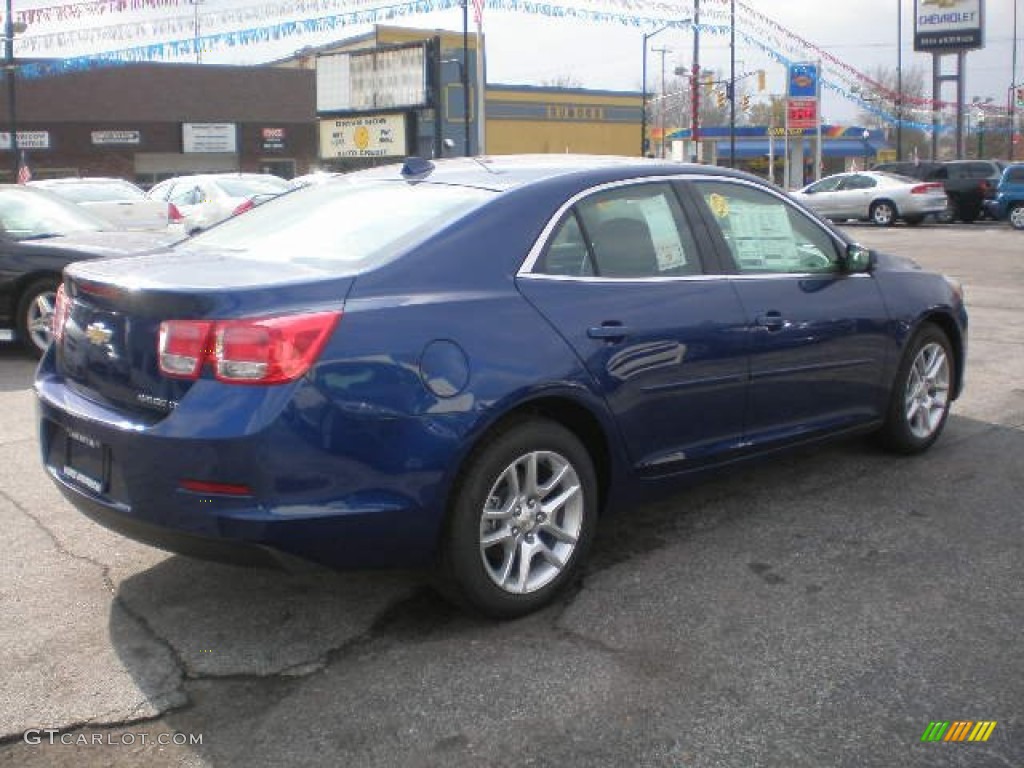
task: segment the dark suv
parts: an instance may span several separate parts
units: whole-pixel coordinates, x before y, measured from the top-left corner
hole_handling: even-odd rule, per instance
[[[986,201],[994,198],[996,188],[1004,168],[1004,163],[992,160],[956,160],[941,162],[896,162],[879,164],[873,169],[899,174],[926,181],[942,181],[949,201],[949,209],[939,220],[951,221],[957,219],[966,223],[974,222],[986,209]]]

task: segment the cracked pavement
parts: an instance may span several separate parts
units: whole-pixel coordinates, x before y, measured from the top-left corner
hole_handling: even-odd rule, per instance
[[[291,572],[238,569],[169,555],[111,534],[75,512],[45,477],[36,454],[30,361],[12,349],[0,349],[0,509],[8,544],[0,565],[0,766],[271,766],[286,765],[413,766],[1018,766],[1024,763],[1024,578],[1024,386],[1024,277],[1020,234],[1003,227],[850,228],[863,243],[904,253],[964,281],[971,315],[968,387],[939,443],[924,457],[894,460],[863,441],[852,441],[767,461],[603,521],[585,578],[562,602],[530,618],[502,624],[468,618],[434,595],[420,574]],[[986,744],[921,744],[929,720],[997,719],[992,738]],[[202,743],[153,743],[173,733]]]

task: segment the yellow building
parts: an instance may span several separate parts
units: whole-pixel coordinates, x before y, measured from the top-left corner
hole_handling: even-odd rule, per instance
[[[486,150],[488,154],[555,153],[640,155],[641,93],[590,90],[573,88],[500,85],[488,85],[486,92]]]

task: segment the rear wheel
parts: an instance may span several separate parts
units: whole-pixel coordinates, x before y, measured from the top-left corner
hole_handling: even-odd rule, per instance
[[[25,290],[18,304],[16,321],[20,340],[25,348],[37,357],[43,355],[52,338],[52,321],[56,300],[56,294],[59,283],[56,278],[44,278],[31,283]]]
[[[513,424],[483,445],[468,461],[454,495],[441,555],[440,587],[454,601],[493,618],[512,618],[530,613],[551,601],[578,573],[593,536],[598,508],[596,475],[591,458],[578,439],[562,426],[547,420],[533,419]]]
[[[1024,203],[1015,203],[1009,207],[1007,219],[1010,225],[1015,229],[1020,230],[1024,229]]]
[[[874,224],[878,226],[891,226],[894,222],[897,216],[897,212],[894,204],[886,200],[880,200],[874,202],[871,206],[869,212],[869,217]]]
[[[953,358],[949,339],[938,327],[928,324],[919,330],[908,346],[894,383],[885,422],[879,435],[887,447],[898,453],[911,454],[924,451],[937,439],[945,425],[950,407],[953,378]]]

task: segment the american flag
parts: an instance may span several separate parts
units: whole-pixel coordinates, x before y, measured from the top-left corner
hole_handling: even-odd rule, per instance
[[[482,27],[482,22],[483,12],[485,4],[485,0],[472,0],[474,16],[474,21],[477,27]]]
[[[29,166],[23,160],[19,165],[17,177],[17,184],[26,184],[33,178]]]

